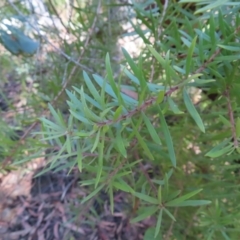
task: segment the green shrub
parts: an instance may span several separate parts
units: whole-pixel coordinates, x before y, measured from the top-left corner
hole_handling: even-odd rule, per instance
[[[132,56],[122,48],[124,59],[119,67],[112,57],[114,50],[108,54],[104,44],[114,45],[104,34],[108,32],[106,19],[99,17],[99,33],[90,35],[99,55],[107,57],[101,59],[101,65],[93,65],[94,74],[84,69],[82,76],[74,71],[77,65],[70,61],[69,80],[64,83],[60,93],[64,92],[66,88],[68,114],[62,112],[61,107],[54,97],[49,107],[51,118],[41,117],[42,130],[35,134],[43,136],[42,141],[60,150],[50,159],[48,169],[69,168],[77,167],[84,177],[79,185],[88,187],[88,195],[80,201],[83,205],[102,191],[108,192],[112,213],[114,209],[114,193],[119,190],[127,192],[137,213],[132,218],[133,223],[156,215],[156,225],[154,229],[150,228],[145,235],[145,239],[217,239],[236,239],[239,234],[239,175],[238,170],[240,125],[239,114],[239,53],[240,49],[239,40],[239,12],[240,4],[236,1],[165,1],[160,2],[134,3],[128,20],[133,28],[133,32],[127,33],[143,40],[144,46],[137,58]],[[78,20],[87,18],[84,14],[89,8],[75,8],[79,16]],[[82,42],[74,41],[71,47],[81,53]],[[120,6],[106,4],[104,10]],[[117,28],[115,41],[121,33],[121,28]],[[87,49],[85,53],[90,55],[91,51]],[[139,21],[133,21],[134,15]],[[97,19],[92,16],[92,23]],[[105,63],[105,70],[101,67]]]

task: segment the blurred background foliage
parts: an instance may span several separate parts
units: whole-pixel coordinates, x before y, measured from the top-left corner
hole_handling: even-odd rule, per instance
[[[127,95],[136,100],[136,93],[142,104],[163,90],[166,96],[157,104],[153,103],[143,111],[159,136],[163,145],[159,148],[150,133],[151,126],[146,127],[148,121],[137,114],[133,114],[131,120],[140,134],[139,138],[132,136],[123,123],[121,140],[127,153],[126,173],[118,176],[118,171],[125,159],[122,155],[123,151],[119,146],[115,148],[113,156],[103,148],[102,171],[99,177],[94,155],[85,158],[81,175],[83,185],[89,185],[87,200],[98,194],[102,188],[95,188],[100,184],[109,195],[111,202],[111,189],[127,191],[124,182],[135,192],[130,192],[133,208],[131,212],[135,221],[149,217],[153,203],[147,197],[157,198],[159,202],[159,215],[154,210],[152,215],[156,216],[156,227],[148,229],[144,239],[153,239],[154,234],[159,239],[238,239],[240,218],[239,173],[239,150],[238,143],[240,135],[239,105],[240,101],[239,68],[239,20],[239,1],[191,1],[143,0],[139,1],[121,0],[116,1],[106,0],[73,0],[65,1],[53,0],[17,1],[5,0],[0,2],[0,77],[0,95],[1,119],[0,140],[2,173],[8,171],[46,153],[50,164],[46,171],[53,168],[70,168],[79,164],[75,151],[63,148],[68,135],[58,136],[51,132],[54,127],[45,120],[50,119],[53,123],[64,121],[67,126],[79,131],[90,131],[87,125],[70,120],[77,108],[76,103],[82,103],[84,98],[77,95],[83,85],[85,95],[93,97],[87,83],[89,77],[99,94],[102,90],[92,79],[92,74],[96,74],[104,79],[112,73],[119,93],[123,85],[127,90]],[[173,208],[164,206],[168,201],[202,188],[196,199],[210,200],[211,204],[204,206],[206,202],[199,201],[196,207],[182,207],[176,204]],[[170,132],[177,161],[176,166],[170,160],[169,139],[166,139],[166,128]],[[84,144],[99,153],[101,142],[88,140]],[[133,142],[137,139],[145,142],[155,160],[150,160],[143,145]],[[158,104],[161,107],[167,126],[159,125]],[[144,87],[144,82],[150,83],[155,90],[147,91]],[[163,193],[158,189],[158,199],[151,186],[164,188]],[[91,106],[90,110],[100,117],[102,111]],[[39,132],[45,137],[45,141],[41,140],[40,134],[31,135],[32,132]],[[107,180],[103,178],[112,174],[118,177]],[[188,98],[184,94],[185,88],[191,99],[190,108]],[[111,66],[111,71],[107,67],[107,52]],[[166,93],[177,86],[177,90],[168,95]],[[111,102],[111,98],[106,94],[104,101]],[[136,108],[134,104],[125,111],[131,111]],[[201,130],[201,122],[205,123],[205,132]],[[70,141],[74,150],[75,145],[74,138]],[[93,136],[100,139],[98,133],[94,131]],[[48,103],[53,106],[50,114]],[[119,122],[129,123],[124,118]],[[129,72],[122,69],[126,65]],[[107,135],[114,140],[116,136]],[[55,156],[56,148],[60,152]],[[170,196],[164,200],[164,194]],[[201,118],[196,117],[196,110]]]

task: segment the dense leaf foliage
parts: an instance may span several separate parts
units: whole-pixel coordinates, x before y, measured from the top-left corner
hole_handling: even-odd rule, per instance
[[[72,6],[75,14],[68,29],[75,38],[70,45],[65,39],[61,45],[65,50],[59,54],[65,57],[59,63],[54,55],[52,60],[59,68],[52,67],[52,78],[45,88],[38,87],[39,97],[44,103],[48,102],[49,117],[37,115],[43,128],[35,132],[36,144],[30,152],[42,151],[42,149],[58,149],[49,158],[49,164],[45,170],[66,168],[71,169],[77,166],[83,177],[80,186],[88,186],[88,195],[80,201],[84,204],[93,198],[97,198],[102,191],[108,193],[112,212],[114,212],[114,193],[120,191],[127,192],[132,205],[132,223],[138,222],[152,216],[156,219],[155,227],[147,230],[144,239],[238,239],[240,218],[239,207],[239,148],[240,122],[239,118],[240,90],[239,78],[240,26],[239,10],[240,6],[239,1],[189,1],[121,1],[117,4],[109,4],[109,1],[92,1]],[[136,56],[124,48],[120,50],[114,45],[122,35],[129,35],[141,40],[143,44]],[[112,14],[122,14],[123,21],[114,21]],[[127,21],[131,26],[131,31],[124,32],[123,25]],[[15,165],[29,160],[29,156],[20,158]],[[82,57],[83,51],[85,56],[96,59],[91,62]],[[80,55],[79,60],[71,55],[74,51]],[[116,60],[115,55],[122,56],[120,62]],[[79,29],[83,37],[81,41]]]

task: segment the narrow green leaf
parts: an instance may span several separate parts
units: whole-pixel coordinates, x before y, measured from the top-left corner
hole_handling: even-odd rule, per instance
[[[75,118],[84,123],[88,125],[93,125],[93,122],[86,118],[80,113],[75,112],[71,110],[70,111],[70,112]]]
[[[201,131],[205,133],[205,128],[201,118],[193,104],[185,88],[183,90],[183,96],[184,102],[188,111],[198,126]]]
[[[134,30],[137,34],[144,42],[146,44],[150,44],[150,43],[149,39],[145,37],[144,31],[142,29],[139,25],[132,22],[131,18],[129,19],[131,24],[134,29]],[[153,20],[152,21],[153,23]]]
[[[215,30],[216,32],[216,27],[215,20],[213,14],[211,14],[209,22],[209,27],[210,25],[209,32],[209,36],[210,34],[212,48],[216,48],[216,44],[217,40],[216,38],[216,34]]]
[[[203,45],[205,41],[210,42],[211,42],[211,40],[208,34],[207,34],[201,30],[199,29],[195,29],[195,31],[198,35],[200,39],[199,40],[199,46],[201,42]],[[201,47],[203,47],[202,45]],[[200,49],[200,46],[199,47]]]
[[[113,192],[113,188],[111,183],[109,183],[109,190],[108,190],[110,202],[110,209],[112,215],[114,212],[114,201]]]
[[[83,108],[83,104],[77,99],[75,95],[66,90],[66,91],[69,96],[71,100],[71,102],[68,101],[68,105],[72,108],[70,109],[77,109],[81,111]],[[99,109],[101,110],[103,109],[101,105],[100,106],[101,100],[100,96],[96,97],[96,93],[97,94],[100,95],[97,93],[93,92],[95,95],[94,98],[99,100],[95,100],[85,93],[84,94],[84,98],[94,106]],[[81,89],[78,88],[73,86],[73,88],[77,93],[81,95]],[[95,88],[94,85],[93,88]],[[91,83],[93,86],[92,82]]]
[[[54,118],[58,125],[62,127],[66,127],[65,122],[64,124],[63,118],[60,117],[61,113],[59,111],[59,115],[52,106],[51,104],[48,104],[49,109]]]
[[[156,103],[156,104],[160,104],[164,99],[165,93],[165,91],[160,91],[157,96]]]
[[[50,129],[61,132],[61,133],[65,132],[65,128],[63,128],[63,127],[56,124],[49,120],[45,118],[42,117],[38,119],[44,124],[44,125],[49,127]]]
[[[231,127],[231,125],[230,121],[221,115],[219,115],[219,117],[222,123],[227,126],[230,127]]]
[[[204,42],[202,34],[201,30],[200,32],[201,32],[199,35],[198,33],[195,28],[195,31],[198,35],[199,37],[198,43],[198,47],[199,53],[198,52],[199,60],[200,62],[204,62],[205,60],[204,46]]]
[[[148,45],[148,48],[153,55],[162,66],[165,66],[166,62],[164,58],[150,45]]]
[[[42,140],[47,141],[54,139],[54,140],[58,141],[62,136],[66,136],[66,133],[64,132],[60,133],[45,133],[46,136],[46,134],[51,135],[48,137],[43,137]],[[40,133],[40,134],[44,134],[44,133]],[[60,144],[61,146],[61,143]]]
[[[186,64],[185,69],[186,73],[185,74],[187,78],[189,74],[191,69],[193,60],[192,58],[194,50],[196,43],[197,37],[195,37],[192,41],[192,42],[188,50],[188,52],[186,60]]]
[[[101,133],[101,140],[98,145],[98,169],[96,178],[95,187],[96,188],[100,180],[102,174],[103,164],[103,158],[105,138],[105,132],[106,132],[103,128],[103,131]]]
[[[123,109],[122,105],[121,104],[116,110],[113,117],[113,120],[117,120],[122,113]]]
[[[158,199],[159,203],[162,203],[162,186],[160,185],[158,189]]]
[[[191,46],[191,42],[192,38],[188,35],[185,37],[181,37],[182,42],[189,48]],[[186,35],[186,33],[184,32],[180,32],[184,35]]]
[[[165,119],[162,113],[162,111],[160,107],[158,107],[159,109],[159,115],[162,128],[164,135],[168,150],[170,159],[173,166],[174,167],[176,167],[176,158],[174,149],[172,140],[167,124]]]
[[[238,46],[231,46],[218,44],[219,47],[227,50],[232,51],[240,52],[240,47]]]
[[[122,138],[120,129],[118,129],[116,135],[116,140],[115,140],[117,147],[119,151],[122,155],[125,159],[127,157],[127,153],[125,147],[124,142]]]
[[[195,207],[193,206],[201,206],[211,204],[211,201],[207,200],[187,200],[185,201],[171,205],[168,206],[171,207],[180,207],[191,206]]]
[[[199,190],[196,190],[180,197],[170,201],[166,203],[165,202],[165,206],[172,206],[170,207],[174,206],[178,206],[178,204],[186,200],[187,199],[188,199],[202,191],[202,189],[197,189]]]
[[[158,199],[156,199],[145,194],[137,192],[133,192],[133,195],[146,202],[153,204],[159,204]]]
[[[228,62],[232,61],[236,61],[240,59],[240,55],[239,54],[235,54],[233,55],[229,55],[223,56],[225,55],[219,56],[218,55],[215,59],[215,61],[220,61],[218,62],[226,61],[230,61]]]
[[[95,140],[93,146],[91,150],[91,152],[92,154],[97,147],[99,143],[100,136],[101,132],[101,129],[99,129],[96,135]]]
[[[122,180],[123,181],[117,181],[119,182],[115,181],[114,180],[113,185],[116,189],[120,190],[119,189],[125,192],[128,192],[133,193],[134,191],[126,182]]]
[[[164,198],[164,201],[165,199],[169,194],[169,179],[168,174],[165,174],[164,179],[164,183],[163,194],[162,194]]]
[[[143,99],[149,89],[146,81],[144,77],[144,75],[142,71],[142,59],[141,55],[138,59],[139,61],[137,66],[131,57],[125,49],[122,49],[124,55],[129,65],[133,72],[136,76],[139,81],[140,86],[139,103]]]
[[[118,91],[119,87],[116,86],[116,83],[113,77],[113,74],[111,66],[109,54],[107,53],[105,60],[107,75],[107,79],[109,82],[114,92],[118,98],[119,102],[122,103],[122,99],[120,98],[118,97],[120,97],[119,90]]]
[[[179,114],[183,114],[184,112],[179,110],[178,106],[176,104],[171,97],[168,97],[167,100],[171,110],[174,112],[172,113]]]
[[[143,149],[145,154],[152,160],[154,160],[154,158],[151,152],[147,146],[143,139],[139,133],[138,130],[134,124],[133,121],[131,121],[132,125],[134,131],[133,132],[135,135],[140,144]]]
[[[105,116],[110,112],[111,112],[111,111],[113,107],[109,107],[105,109],[100,113],[100,117],[102,120],[103,121]]]
[[[81,112],[81,110],[83,107],[83,106],[80,100],[76,97],[76,93],[73,93],[67,90],[66,91],[66,92],[70,100],[71,101],[67,101],[67,103],[70,109],[69,112],[70,110],[74,111],[79,110],[77,111]],[[77,88],[77,90],[81,91],[80,90],[80,89]],[[75,88],[74,86],[73,88]]]
[[[107,93],[111,96],[118,101],[118,97],[113,90],[110,84],[106,82],[103,78],[97,75],[93,74],[93,77],[97,84],[101,87],[102,91],[101,100],[103,101],[105,99],[103,94]],[[127,94],[120,93],[120,89],[118,90],[122,97],[123,99],[124,97],[124,102],[125,104],[136,105],[138,104],[138,101],[126,95]]]
[[[229,145],[222,149],[214,151],[211,150],[211,152],[209,152],[204,156],[207,156],[213,158],[219,157],[225,155],[223,154],[227,154],[229,153],[234,149],[232,145]]]
[[[240,136],[240,119],[238,116],[236,123],[236,135],[238,139]]]
[[[159,213],[156,226],[155,231],[155,233],[154,238],[155,238],[159,235],[162,219],[162,215],[163,211],[162,208],[159,212]]]
[[[82,110],[87,118],[90,120],[94,121],[95,122],[101,122],[102,120],[101,118],[92,111],[91,111],[87,105],[84,92],[83,89],[83,88],[82,86],[80,93],[81,97],[81,101],[83,105],[83,110]]]
[[[218,152],[225,148],[225,147],[232,146],[232,144],[230,140],[231,139],[225,139],[225,140],[221,142],[221,143],[217,145],[206,154],[204,155],[207,156],[212,157],[212,156],[214,157],[216,152]]]
[[[179,75],[175,72],[173,67],[170,65],[170,61],[167,60],[162,57],[151,45],[147,45],[148,48],[153,55],[157,60],[165,69],[165,71],[166,69],[168,73],[167,75],[172,77],[173,78],[177,79],[175,80],[180,80],[180,79]]]
[[[81,205],[82,204],[86,202],[93,197],[100,191],[101,191],[101,189],[106,185],[103,184],[101,185],[90,193],[90,194],[81,201]]]
[[[182,190],[178,190],[174,191],[170,191],[172,192],[167,196],[167,201],[173,200],[174,199],[180,195],[181,191]]]
[[[176,221],[175,217],[171,214],[169,210],[165,208],[163,208],[163,211],[174,221]]]
[[[99,109],[99,110],[103,110],[104,109],[100,104],[102,99],[99,99],[99,102],[98,102],[85,93],[84,92],[84,96],[86,100],[87,101],[93,106]]]
[[[68,154],[71,154],[72,150],[72,146],[71,141],[69,134],[67,134],[66,139],[66,149]]]
[[[225,231],[227,230],[224,231],[224,230],[221,229],[220,231],[225,240],[231,240],[233,239],[229,237]]]
[[[126,67],[122,66],[123,70],[123,71],[128,78],[134,83],[138,85],[140,85],[140,82],[138,78],[129,71]]]
[[[138,97],[140,103],[142,103],[146,97],[146,95],[148,92],[149,88],[147,84],[145,77],[144,79],[143,66],[143,60],[141,54],[138,58],[138,71],[139,72],[135,73],[138,78],[140,82],[140,90],[137,92],[139,92]]]
[[[123,48],[122,49],[123,54],[131,69],[134,73],[135,74],[139,72],[137,71],[139,71],[137,66],[127,51]]]
[[[201,13],[214,9],[212,8],[216,8],[222,6],[227,2],[230,0],[216,0],[209,4],[204,7],[201,8],[196,11],[195,14]],[[181,2],[183,2],[182,0]]]
[[[143,240],[153,240],[154,238],[155,232],[155,228],[153,227],[149,227],[151,228],[148,228],[145,232]],[[161,234],[159,233],[156,238],[158,239],[156,240],[161,240],[163,239]]]
[[[178,72],[184,75],[185,73],[185,69],[181,68],[178,66],[174,65],[173,68]]]
[[[161,91],[165,91],[167,90],[166,86],[164,86],[160,85],[147,82],[147,85],[149,89],[151,92],[155,92],[159,93]],[[123,71],[130,80],[137,85],[140,86],[140,82],[138,78],[131,73],[128,69],[125,68],[127,67],[122,67],[123,69]]]
[[[141,114],[146,125],[149,133],[152,139],[156,144],[161,145],[161,141],[155,129],[149,119],[144,113],[143,111]]]
[[[96,132],[94,131],[87,132],[85,131],[76,131],[75,133],[74,131],[74,136],[81,137],[89,137]]]
[[[194,74],[189,76],[181,82],[178,86],[179,87],[180,87],[188,85],[193,84],[192,80],[196,81],[194,80],[199,79],[197,78],[203,75],[201,74]]]
[[[80,144],[81,143],[77,142],[77,161],[79,172],[82,172],[82,160],[83,158],[81,149]]]
[[[156,206],[153,206],[149,207],[145,207],[144,209],[145,211],[141,214],[135,218],[130,221],[131,223],[135,223],[143,220],[149,217],[149,216],[153,216],[158,210],[158,207]]]
[[[101,100],[101,98],[98,91],[96,89],[88,75],[84,70],[83,73],[83,77],[85,81],[86,85],[94,98],[95,99],[98,101],[96,102],[100,102]]]
[[[68,124],[67,125],[69,129],[73,129],[73,117],[71,114],[68,119]]]

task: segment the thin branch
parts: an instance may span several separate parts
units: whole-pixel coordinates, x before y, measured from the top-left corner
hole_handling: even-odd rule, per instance
[[[101,127],[106,125],[110,125],[125,119],[129,118],[142,111],[145,111],[147,108],[155,103],[157,99],[158,98],[154,96],[145,101],[141,106],[137,107],[130,111],[126,114],[120,116],[118,119],[114,120],[109,120],[102,122],[98,123],[97,125]],[[165,96],[168,96],[172,94],[174,92],[180,87],[176,86],[171,88],[165,93],[164,97]]]
[[[156,102],[157,98],[158,97],[152,97],[147,100],[140,106],[130,111],[126,114],[120,116],[118,119],[114,120],[109,120],[104,122],[98,123],[98,126],[110,125],[112,124],[120,121],[131,117],[136,114],[142,111],[143,111]],[[207,65],[215,59],[221,51],[220,49],[217,49],[205,63],[201,66],[194,72],[192,73],[194,74],[202,72],[207,66]],[[178,90],[181,85],[181,83],[177,86],[171,88],[166,92],[165,93],[165,97],[170,95],[177,90]],[[182,82],[186,81],[185,80],[184,78]]]
[[[65,25],[63,22],[62,18],[60,17],[53,3],[52,4],[52,0],[48,0],[49,3],[51,8],[52,8],[52,9],[54,13],[58,18],[60,21],[62,25],[65,29],[67,32],[68,34],[69,32],[69,28],[66,26]]]

